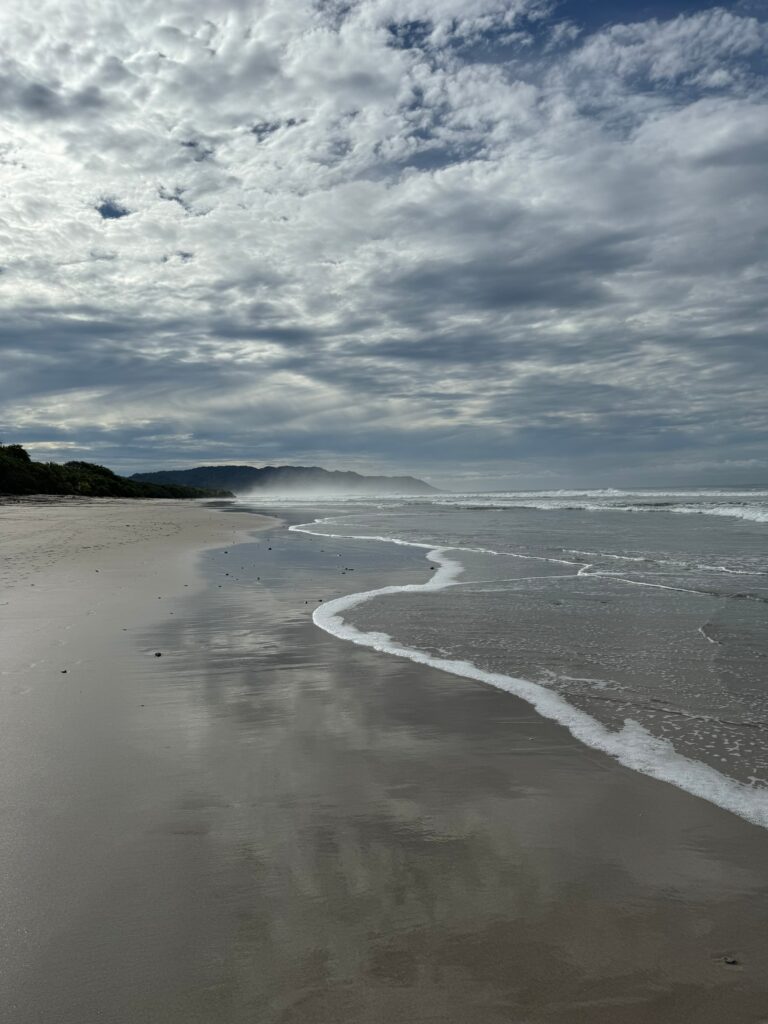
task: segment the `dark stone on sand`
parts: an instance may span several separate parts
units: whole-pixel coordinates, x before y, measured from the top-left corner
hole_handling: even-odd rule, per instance
[[[162,656],[162,652],[155,652],[154,656],[157,658],[158,658]]]
[[[739,961],[737,958],[729,956],[724,956],[722,959],[725,964],[730,965],[738,965]]]
[[[67,674],[68,670],[67,669],[63,669],[62,671],[61,669],[61,674]]]

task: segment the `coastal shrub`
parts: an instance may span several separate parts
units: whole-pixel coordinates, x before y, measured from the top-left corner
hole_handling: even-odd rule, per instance
[[[232,497],[231,492],[176,485],[164,485],[134,481],[119,476],[107,467],[77,460],[62,464],[34,462],[24,448],[19,444],[0,445],[0,494],[13,495],[45,494],[58,495],[77,495],[91,497],[169,498]]]

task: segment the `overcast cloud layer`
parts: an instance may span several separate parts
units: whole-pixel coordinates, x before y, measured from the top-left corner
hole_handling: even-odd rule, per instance
[[[35,4],[4,4],[0,16],[0,302],[0,437],[28,444],[38,458],[88,458],[126,471],[222,461],[322,463],[330,468],[415,472],[439,483],[539,486],[767,480],[766,414],[768,197],[767,20],[744,9],[690,11],[665,21],[583,26],[574,5],[560,9],[530,0],[266,0],[260,3],[184,0],[44,0]]]

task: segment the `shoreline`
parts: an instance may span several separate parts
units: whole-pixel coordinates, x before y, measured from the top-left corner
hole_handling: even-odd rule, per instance
[[[0,1000],[21,1024],[47,1019],[73,1024],[98,1017],[111,1024],[225,1024],[403,1020],[426,1023],[645,1024],[650,1020],[758,1021],[768,998],[764,832],[718,808],[628,769],[572,738],[517,697],[401,658],[386,657],[316,629],[310,613],[343,593],[342,565],[354,568],[356,588],[424,581],[424,561],[407,548],[304,537],[255,514],[197,510],[199,527],[182,526],[196,510],[147,509],[163,536],[134,544],[108,545],[97,524],[106,514],[119,541],[121,512],[83,511],[84,543],[76,555],[41,566],[11,589],[34,621],[13,620],[30,645],[21,673],[1,675],[0,799],[8,822],[0,852],[0,909],[6,922]],[[27,543],[61,525],[57,543],[67,543],[66,524],[33,511]]]
[[[361,631],[340,613],[387,594],[442,590],[461,583],[457,579],[464,570],[463,564],[451,557],[451,553],[478,550],[372,535],[351,535],[324,533],[311,529],[323,519],[289,526],[288,530],[312,536],[392,544],[422,551],[427,562],[436,562],[439,569],[422,583],[398,584],[343,595],[315,609],[311,618],[318,627],[342,640],[493,687],[524,701],[543,717],[561,726],[586,747],[607,754],[623,766],[703,800],[760,828],[768,829],[768,791],[755,790],[695,759],[679,754],[669,742],[654,737],[635,721],[628,721],[620,731],[611,731],[552,691],[531,680],[485,670],[473,662],[448,659],[399,643],[386,633]],[[528,555],[510,555],[510,557],[536,558]],[[701,631],[710,644],[716,642]],[[584,574],[582,567],[573,577]]]
[[[111,564],[118,568],[121,554],[137,544],[143,552],[139,564],[149,565],[151,555],[158,552],[180,554],[236,540],[249,532],[275,523],[270,518],[232,510],[229,521],[221,519],[221,504],[211,508],[210,500],[87,498],[75,496],[33,496],[0,502],[0,586],[14,586],[34,572],[56,570],[67,563],[76,568],[98,560],[98,552],[104,551]]]

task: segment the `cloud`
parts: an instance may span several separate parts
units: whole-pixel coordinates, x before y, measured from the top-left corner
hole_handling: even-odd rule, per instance
[[[374,0],[246,4],[137,0],[43,0],[34,14],[14,4],[0,12],[2,136],[0,171],[5,202],[0,285],[4,314],[0,342],[0,428],[4,438],[86,451],[117,468],[269,458],[503,482],[649,480],[752,476],[766,472],[765,366],[768,113],[765,22],[719,8],[596,28],[532,0]]]

